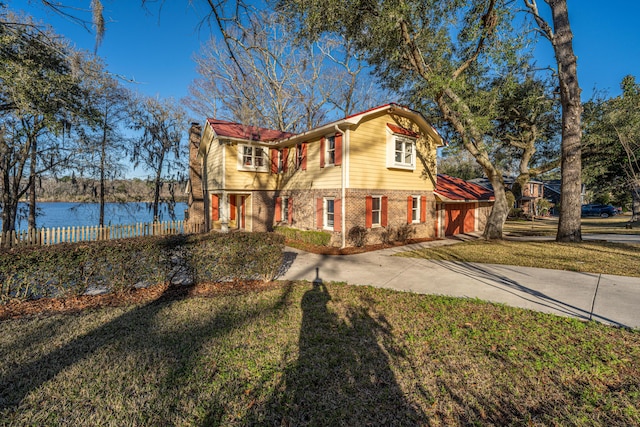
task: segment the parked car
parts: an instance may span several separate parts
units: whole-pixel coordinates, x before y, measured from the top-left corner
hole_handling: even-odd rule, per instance
[[[610,205],[596,204],[588,204],[582,205],[581,212],[581,216],[598,216],[604,218],[606,218],[610,216],[614,216],[618,214],[618,210],[614,206]]]

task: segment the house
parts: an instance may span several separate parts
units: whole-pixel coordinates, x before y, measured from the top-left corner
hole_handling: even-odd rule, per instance
[[[545,199],[549,201],[552,205],[557,206],[561,203],[561,179],[555,180],[547,180],[543,181],[544,189],[544,193]],[[580,196],[581,200],[581,204],[585,204],[587,197],[586,192],[586,188],[585,184],[581,184],[581,192]]]
[[[522,210],[522,213],[530,215],[538,215],[538,202],[545,199],[545,186],[543,182],[535,180],[530,180],[520,188],[515,178],[503,176],[503,181],[505,186],[505,190],[512,192],[515,197],[514,208]],[[492,186],[490,182],[487,178],[476,178],[469,181],[491,190]]]
[[[349,246],[348,232],[356,226],[367,229],[367,241],[371,243],[384,240],[390,233],[409,228],[414,238],[435,238],[440,230],[436,194],[436,149],[443,145],[443,139],[419,112],[391,102],[299,134],[293,134],[208,118],[203,129],[193,124],[191,131],[190,173],[194,175],[191,186],[189,222],[203,222],[207,229],[224,230],[270,231],[276,226],[287,226],[305,230],[320,230],[330,233],[332,246]]]

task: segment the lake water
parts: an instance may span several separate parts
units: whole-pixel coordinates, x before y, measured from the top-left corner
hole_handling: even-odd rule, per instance
[[[39,212],[36,222],[38,228],[81,226],[97,226],[99,219],[99,203],[43,202],[38,204]],[[149,223],[153,221],[152,204],[140,202],[130,202],[126,203],[105,203],[105,225],[122,225],[140,223]],[[184,220],[184,212],[187,208],[187,203],[175,203],[174,210],[175,218],[171,217],[168,204],[160,204],[159,221]],[[27,230],[27,219],[21,219],[17,227],[18,230]],[[20,203],[20,208],[23,212],[27,212],[29,206],[25,203]]]

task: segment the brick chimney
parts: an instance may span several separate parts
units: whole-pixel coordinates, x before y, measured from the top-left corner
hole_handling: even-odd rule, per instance
[[[204,213],[204,206],[202,178],[202,161],[198,156],[198,152],[201,141],[201,137],[202,129],[199,123],[193,122],[189,130],[189,181],[188,214],[187,225],[194,227],[194,231],[204,231],[205,220]]]

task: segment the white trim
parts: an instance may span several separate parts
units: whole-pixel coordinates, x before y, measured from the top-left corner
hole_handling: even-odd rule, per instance
[[[371,222],[372,228],[382,227],[382,200],[383,196],[381,195],[373,195],[371,196],[372,200],[371,217]],[[374,200],[378,200],[379,202],[379,207],[377,211],[378,213],[378,222],[374,222],[374,211],[376,211],[374,208]]]
[[[416,138],[404,135],[396,134],[387,128],[387,150],[386,167],[390,169],[398,169],[416,171],[416,162],[417,158],[416,154],[417,148]],[[406,147],[410,144],[412,152],[411,153],[411,161],[409,165],[403,161],[401,162],[396,162],[396,144],[399,139],[403,142],[403,148],[402,152],[405,153]],[[407,156],[404,153],[403,158]]]

